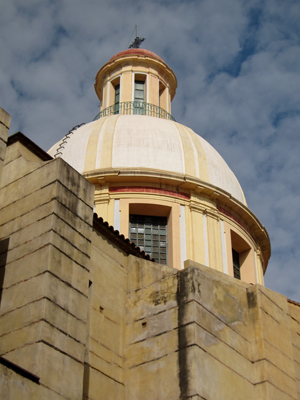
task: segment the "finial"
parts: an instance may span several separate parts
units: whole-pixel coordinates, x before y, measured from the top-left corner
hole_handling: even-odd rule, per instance
[[[145,40],[145,38],[141,38],[137,36],[137,25],[135,25],[135,38],[131,45],[128,47],[129,49],[132,48],[139,48],[141,43]]]

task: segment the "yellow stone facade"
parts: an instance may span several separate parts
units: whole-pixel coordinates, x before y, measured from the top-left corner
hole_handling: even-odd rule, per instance
[[[183,270],[154,263],[93,213],[95,193],[97,198],[97,188],[60,158],[54,159],[19,132],[7,139],[7,128],[1,132],[3,162],[0,191],[0,268],[1,286],[0,309],[0,394],[4,400],[74,399],[107,400],[199,399],[282,400],[300,399],[300,305],[256,283],[246,283],[251,276],[239,281],[223,271],[220,259],[210,248],[199,248],[191,241],[186,254],[199,259],[205,255],[216,265],[205,266],[194,260],[185,260]],[[186,207],[186,230],[201,238],[200,243],[204,243],[203,224],[207,225],[207,242],[220,249],[227,244],[217,239],[222,215],[222,227],[247,260],[255,243],[251,235],[244,233],[238,217],[255,221],[254,216],[238,202],[240,214],[232,214],[216,207],[216,198],[203,189],[186,201],[169,193],[139,193],[132,207],[141,207],[150,201],[155,213],[157,205],[171,208],[171,230],[177,223],[182,207]],[[119,207],[130,208],[131,196],[122,191]],[[108,219],[114,208],[104,202]],[[9,121],[9,116],[1,109],[2,121]],[[178,256],[175,250],[173,257],[175,263]],[[103,188],[103,196],[111,196]]]

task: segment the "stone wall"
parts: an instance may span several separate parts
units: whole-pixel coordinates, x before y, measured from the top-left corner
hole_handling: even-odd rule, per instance
[[[297,387],[298,399],[300,399],[300,308],[299,304],[292,301],[289,301],[288,305],[290,317],[290,324],[292,341],[293,349],[293,356],[295,371],[296,383]]]
[[[57,399],[64,398],[81,399],[83,387],[83,367],[85,348],[88,301],[89,264],[91,248],[91,232],[93,197],[93,186],[61,159],[41,161],[39,156],[30,150],[32,143],[26,141],[16,142],[7,148],[1,183],[0,199],[1,251],[0,272],[2,280],[0,324],[0,353],[3,358],[15,364],[39,379],[39,384],[35,388],[37,398]],[[30,390],[24,391],[21,399],[34,398]],[[15,389],[6,385],[9,394]]]
[[[189,399],[222,400],[233,399],[286,400],[299,398],[299,353],[299,322],[300,310],[299,305],[288,303],[285,297],[259,285],[252,286],[191,261],[185,262],[185,270],[176,273],[168,268],[159,266],[147,266],[144,262],[135,260],[129,268],[127,308],[126,313],[127,344],[125,354],[127,379],[125,388],[126,392],[126,399]]]
[[[189,260],[185,262],[185,270],[179,270],[157,264],[131,255],[126,249],[124,238],[110,239],[112,228],[108,228],[110,235],[103,234],[92,221],[94,187],[61,159],[53,159],[22,135],[9,139],[4,163],[0,191],[0,391],[4,399],[33,399],[146,400],[161,399],[226,400],[230,399],[251,400],[300,400],[300,305],[262,286],[246,284],[220,272]]]

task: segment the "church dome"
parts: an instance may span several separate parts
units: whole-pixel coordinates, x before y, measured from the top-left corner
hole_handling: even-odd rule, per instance
[[[175,121],[142,115],[113,115],[96,120],[81,127],[74,131],[61,147],[60,152],[61,157],[65,160],[79,172],[84,174],[92,171],[106,169],[135,169],[142,168],[154,171],[162,171],[183,176],[188,176],[223,190],[242,203],[246,205],[245,197],[237,179],[220,154],[204,139],[198,135],[191,129]],[[60,141],[48,151],[54,157],[60,145]]]
[[[94,121],[75,128],[49,150],[50,155],[62,158],[94,185],[94,211],[121,233],[160,263],[181,269],[189,259],[211,267],[247,282],[262,282],[270,254],[270,245],[267,232],[247,206],[244,194],[236,177],[219,153],[204,139],[191,129],[175,121],[171,113],[171,103],[176,93],[177,81],[174,71],[158,56],[150,51],[138,48],[125,50],[117,54],[101,67],[95,78],[95,91],[102,106]]]

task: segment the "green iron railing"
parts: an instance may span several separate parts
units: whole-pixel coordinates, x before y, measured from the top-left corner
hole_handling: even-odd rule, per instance
[[[174,121],[176,120],[166,111],[160,107],[149,103],[137,101],[129,101],[127,102],[122,102],[111,106],[106,108],[98,113],[94,119],[94,121],[100,118],[117,114],[128,115],[144,115],[157,117]]]

